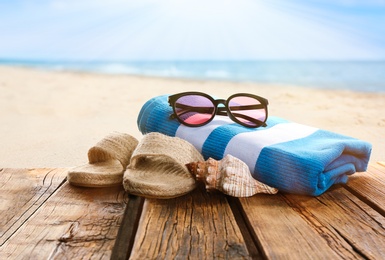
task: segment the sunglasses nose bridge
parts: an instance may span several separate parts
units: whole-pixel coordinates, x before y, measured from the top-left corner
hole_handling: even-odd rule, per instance
[[[215,109],[215,114],[220,115],[225,115],[229,113],[225,111],[227,111],[226,100],[222,99],[218,99],[214,101]],[[221,104],[224,106],[219,106]]]
[[[214,101],[214,104],[217,106],[220,104],[226,105],[226,100],[222,99],[218,99]]]

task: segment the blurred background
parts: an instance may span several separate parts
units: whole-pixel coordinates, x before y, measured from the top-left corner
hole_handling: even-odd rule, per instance
[[[143,75],[168,77],[291,84],[325,88],[335,88],[380,92],[385,92],[385,0],[236,0],[166,0],[162,1],[150,0],[41,0],[35,1],[16,0],[12,1],[0,1],[0,64],[30,66],[56,70],[81,70],[105,73]]]

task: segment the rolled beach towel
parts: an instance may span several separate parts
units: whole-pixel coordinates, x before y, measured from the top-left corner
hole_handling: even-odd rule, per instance
[[[182,125],[176,120],[169,117],[173,112],[168,103],[168,95],[162,95],[151,99],[144,104],[139,114],[137,123],[140,131],[144,134],[151,132],[159,132],[171,136],[176,136],[190,142],[206,159],[210,157],[219,160],[229,154],[242,160],[247,164],[254,178],[261,182],[285,192],[317,196],[323,193],[334,184],[347,182],[349,175],[366,170],[369,161],[371,150],[371,144],[354,138],[313,127],[295,123],[278,117],[269,117],[267,121],[267,127],[248,128],[235,123],[225,116],[216,116],[209,124],[199,127],[189,127]]]

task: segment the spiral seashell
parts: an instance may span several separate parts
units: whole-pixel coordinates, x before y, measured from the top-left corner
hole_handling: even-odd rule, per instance
[[[278,190],[260,182],[252,177],[248,166],[241,160],[231,155],[226,155],[223,159],[218,161],[211,158],[205,161],[193,162],[186,164],[187,167],[191,173],[195,176],[197,181],[200,181],[206,183],[206,190],[218,190],[228,195],[235,197],[249,197],[259,193],[276,194]]]

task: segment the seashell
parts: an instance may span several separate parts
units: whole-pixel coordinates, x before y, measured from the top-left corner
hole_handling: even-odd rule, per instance
[[[193,162],[186,164],[187,167],[191,173],[195,176],[197,181],[205,182],[206,186],[206,190],[218,190],[228,195],[236,197],[247,197],[252,196],[258,193],[276,194],[278,190],[258,181],[253,178],[247,165],[239,159],[233,156],[228,154],[223,159],[218,161],[214,159],[210,158],[206,161]]]

